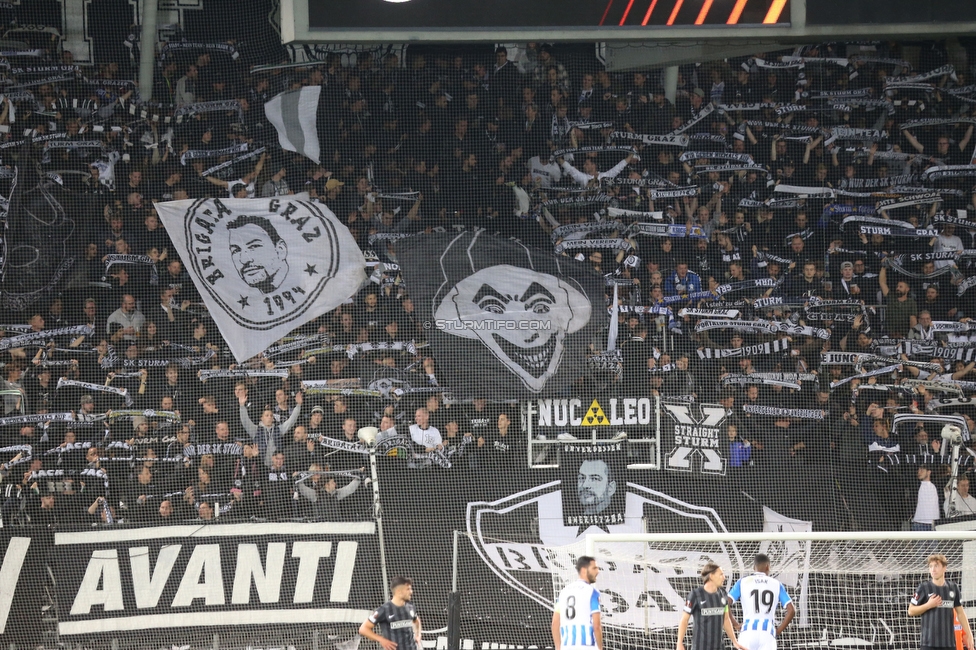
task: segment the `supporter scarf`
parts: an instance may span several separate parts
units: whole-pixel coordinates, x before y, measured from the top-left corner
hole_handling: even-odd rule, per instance
[[[926,404],[926,411],[937,411],[944,408],[954,407],[957,409],[960,407],[969,406],[973,406],[974,402],[973,398],[935,398],[929,400]],[[5,450],[0,449],[0,453]]]
[[[917,182],[919,177],[914,174],[903,174],[895,176],[876,178],[845,178],[840,181],[838,189],[843,190],[872,189],[885,189],[895,185],[909,185]]]
[[[935,203],[943,201],[941,194],[937,192],[925,192],[927,193],[909,195],[901,198],[887,199],[878,202],[876,208],[879,213],[886,210],[890,210],[904,207]]]
[[[109,254],[104,257],[106,275],[112,266],[118,264],[126,264],[147,266],[150,270],[150,285],[155,286],[158,284],[158,270],[155,262],[147,255],[123,254]]]
[[[858,352],[839,352],[835,350],[828,352],[820,352],[820,365],[825,366],[853,366],[857,361]]]
[[[331,379],[302,379],[302,392],[308,395],[341,395],[347,397],[387,397],[381,390],[370,388],[356,388],[334,383]]]
[[[720,152],[686,151],[680,155],[679,160],[682,162],[692,161],[700,159],[723,160],[736,162],[755,167],[755,163],[751,155],[742,153]]]
[[[321,476],[338,477],[343,477],[353,479],[361,479],[360,474],[355,472],[341,471],[308,471],[304,472],[299,472],[296,476],[295,484],[304,482],[310,478],[317,475]]]
[[[823,143],[826,145],[829,144],[828,140],[832,142],[834,140],[866,140],[876,142],[888,139],[889,135],[888,131],[875,129],[863,128],[834,127],[831,131],[831,137]]]
[[[582,130],[598,130],[606,128],[611,128],[614,126],[613,122],[592,122],[570,121],[569,122],[570,127]]]
[[[967,291],[974,286],[976,286],[976,275],[964,279],[958,286],[957,289],[957,296],[961,296]]]
[[[663,305],[650,305],[646,306],[636,305],[620,305],[618,309],[619,313],[629,313],[662,316],[666,316],[673,319],[673,314],[670,308]],[[688,298],[681,298],[680,301],[684,302]]]
[[[964,333],[976,330],[976,322],[937,321],[933,321],[932,324],[933,331],[940,332],[945,332]]]
[[[31,330],[31,326],[28,324],[0,324],[0,331],[5,332],[17,331],[21,332],[25,332]]]
[[[911,129],[921,127],[940,126],[962,124],[976,124],[976,118],[925,118],[906,122],[899,125],[899,130]]]
[[[258,157],[266,151],[266,147],[260,147],[252,151],[204,170],[200,176],[207,177],[219,171],[233,166],[244,161]]]
[[[655,187],[672,187],[674,186],[658,178],[634,178],[618,176],[612,178],[606,178],[602,179],[603,183],[609,186]]]
[[[630,225],[627,231],[628,235],[638,235],[679,238],[686,237],[704,239],[705,235],[699,226],[693,226],[689,232],[687,225],[646,223],[636,222]]]
[[[965,96],[970,95],[976,92],[976,85],[967,86],[958,88],[952,88],[945,91],[957,99],[970,104],[976,103],[976,98]]]
[[[79,325],[39,331],[0,339],[0,350],[4,350],[37,345],[37,344],[59,336],[90,336],[94,334],[94,330],[90,327],[86,325]]]
[[[801,93],[801,96],[813,99],[833,99],[837,100],[844,99],[853,99],[869,97],[873,89],[867,88],[856,89],[843,91],[837,90],[829,90],[817,91],[810,93]]]
[[[657,135],[632,133],[624,131],[615,131],[610,134],[610,138],[614,140],[626,140],[639,141],[646,145],[669,146],[686,147],[690,140],[687,136],[672,134]]]
[[[85,390],[111,393],[123,397],[127,406],[131,406],[133,402],[132,398],[129,394],[127,389],[108,386],[64,378],[63,377],[58,380],[57,390],[63,387],[77,387]]]
[[[736,309],[707,309],[683,308],[678,313],[679,317],[683,317],[688,316],[702,318],[737,318],[741,312]]]
[[[554,248],[555,254],[560,254],[566,251],[575,250],[608,249],[617,250],[628,252],[634,250],[634,245],[626,239],[620,238],[604,238],[602,239],[572,240],[559,242]]]
[[[931,372],[938,372],[942,369],[936,364],[918,361],[908,361],[886,356],[867,353],[859,353],[855,362],[855,369],[858,369],[865,364],[872,363],[903,365],[914,367]]]
[[[760,103],[744,103],[722,104],[718,104],[718,109],[721,113],[742,112],[753,112],[765,109],[775,109],[777,105],[776,103]]]
[[[971,348],[969,349],[944,347],[935,341],[921,340],[906,340],[899,345],[896,352],[910,356],[919,356],[931,358],[935,357],[957,361],[964,361],[968,362],[976,359],[976,349]]]
[[[864,313],[864,307],[860,302],[852,301],[828,301],[826,304],[820,303],[808,306],[804,308],[806,319],[812,321],[852,322]],[[834,309],[845,309],[850,310],[847,312],[839,312],[831,311]]]
[[[648,190],[648,198],[653,201],[659,199],[670,199],[697,196],[700,190],[699,186],[691,186],[663,189],[652,188]]]
[[[106,146],[101,141],[95,140],[69,140],[65,139],[46,142],[45,149],[95,149],[106,150]]]
[[[551,240],[554,244],[556,240],[563,238],[572,233],[585,233],[615,231],[619,231],[625,228],[622,223],[614,221],[610,222],[605,221],[594,223],[581,223],[569,224],[555,228],[551,234]]]
[[[916,229],[912,224],[908,222],[860,214],[846,216],[841,222],[840,227],[841,231],[844,231],[848,223],[865,224],[873,224],[882,227],[887,227],[895,229],[910,230]]]
[[[695,332],[713,329],[742,329],[773,334],[778,333],[783,333],[795,336],[810,336],[826,340],[830,338],[830,331],[823,329],[780,322],[760,320],[745,321],[731,320],[711,320],[707,319],[698,322]]]
[[[777,386],[799,390],[803,387],[797,382],[788,381],[761,376],[760,372],[747,375],[739,373],[731,373],[722,377],[721,381],[722,385],[753,385],[758,384],[762,385]]]
[[[607,215],[611,217],[629,217],[637,219],[646,219],[663,220],[664,214],[662,211],[658,211],[650,212],[630,210],[618,208],[607,208]]]
[[[272,377],[284,379],[288,377],[289,371],[285,369],[279,370],[263,370],[239,368],[233,369],[201,370],[198,374],[199,379],[204,382],[212,379],[237,378],[266,377]]]
[[[970,230],[976,230],[976,223],[965,218],[957,216],[952,216],[941,212],[932,216],[932,222],[935,224],[952,224],[958,227]]]
[[[901,381],[902,385],[916,388],[923,387],[930,391],[935,392],[951,393],[962,395],[964,390],[976,390],[976,382],[966,382],[954,380],[950,382],[935,380],[907,379]]]
[[[160,59],[163,60],[172,55],[178,54],[182,51],[189,50],[205,50],[225,53],[235,60],[240,56],[235,47],[225,43],[205,43],[183,42],[169,42],[160,50]]]
[[[753,414],[773,417],[778,418],[791,418],[802,419],[823,420],[826,415],[826,410],[810,409],[798,409],[761,405],[746,404],[742,406],[744,412]]]
[[[697,174],[715,172],[733,174],[739,172],[753,172],[765,176],[768,180],[772,178],[771,173],[765,168],[755,164],[749,165],[750,164],[737,165],[733,164],[717,165],[705,164],[707,165],[695,165],[695,170]]]
[[[859,374],[844,378],[840,380],[829,383],[830,390],[842,385],[846,384],[855,379],[861,379],[880,375],[889,374],[902,369],[902,364],[896,364],[868,371],[861,371]]]
[[[807,111],[808,107],[804,105],[792,104],[786,104],[780,106],[775,109],[776,114],[781,116],[795,113],[799,112],[803,112]]]
[[[618,372],[621,370],[622,354],[621,350],[612,350],[589,356],[586,360],[587,366],[591,371],[598,372]]]
[[[75,422],[75,417],[73,412],[58,412],[56,413],[35,414],[5,417],[0,418],[0,426],[26,425],[52,421],[65,422]]]
[[[74,81],[77,77],[73,74],[62,74],[20,83],[9,87],[9,89],[23,89],[43,85],[56,84],[68,81]]]
[[[845,58],[827,57],[797,56],[784,56],[780,58],[783,62],[800,63],[829,63],[843,67],[847,67],[849,64],[849,59]]]
[[[549,199],[540,203],[541,206],[545,208],[553,207],[577,205],[582,205],[598,203],[609,203],[616,200],[617,198],[603,193],[598,194],[563,197],[553,199]],[[410,236],[405,233],[400,236]]]
[[[817,127],[810,127],[803,125],[796,125],[789,123],[770,122],[759,120],[748,120],[743,123],[748,126],[761,126],[765,128],[790,131],[801,134],[812,135],[820,135],[824,131]]]
[[[886,87],[891,84],[907,82],[912,83],[924,81],[931,79],[948,75],[954,80],[956,78],[954,65],[947,64],[937,68],[911,76],[885,77],[884,80]]]
[[[883,57],[871,57],[863,55],[855,55],[849,58],[852,63],[859,63],[883,65],[890,65],[912,70],[912,65],[908,62],[903,60]]]
[[[910,271],[903,266],[905,255],[898,255],[900,256],[888,257],[881,261],[883,265],[903,275],[917,279],[931,279],[948,273],[956,276],[960,275],[960,271],[954,266],[943,266],[928,274],[924,273]],[[931,237],[937,236],[936,231],[931,231],[935,234],[929,235]]]
[[[324,335],[313,335],[315,336],[301,337],[296,340],[280,344],[272,347],[265,351],[265,357],[272,358],[292,352],[302,350],[312,345],[316,345],[323,342],[327,342],[327,337]]]
[[[141,358],[131,359],[117,356],[114,347],[110,347],[109,352],[100,363],[102,368],[107,369],[115,367],[140,368],[164,367],[171,364],[177,364],[183,367],[190,367],[204,364],[215,356],[216,352],[210,348],[199,355],[170,358]],[[170,342],[167,346],[160,346],[156,351],[161,351],[171,348],[196,353],[191,347]]]
[[[331,352],[343,352],[351,359],[361,353],[379,351],[405,351],[416,356],[418,347],[425,347],[423,344],[419,345],[413,341],[397,341],[395,342],[369,343],[362,343],[342,345],[336,345],[331,347],[321,348],[318,350],[307,351],[302,354],[302,358],[306,358],[315,354],[320,354],[324,351]]]
[[[139,409],[130,409],[126,410],[111,410],[107,412],[106,416],[108,420],[123,419],[132,419],[137,417],[152,418],[157,418],[177,423],[181,423],[181,418],[180,414],[174,411],[166,411],[150,409],[141,410]]]
[[[758,58],[752,59],[752,60],[758,68],[773,69],[787,69],[791,68],[802,69],[806,66],[804,60],[789,60],[773,61],[769,61]],[[752,71],[748,67],[748,62],[743,62],[742,67],[748,72]]]
[[[369,236],[369,243],[372,244],[378,241],[394,241],[411,236],[409,233],[377,233]]]
[[[789,349],[789,341],[786,339],[778,339],[778,340],[735,348],[724,349],[706,348],[699,348],[697,352],[700,359],[721,359],[735,357],[751,357],[757,355],[766,355],[785,351]]]
[[[903,81],[897,81],[887,84],[885,87],[885,91],[896,90],[916,90],[926,92],[933,92],[935,89],[935,85],[930,83]]]
[[[248,151],[249,146],[246,142],[233,145],[220,149],[194,149],[188,150],[181,155],[180,160],[181,164],[185,166],[187,162],[193,160],[229,156]]]
[[[809,300],[806,298],[801,298],[791,303],[786,297],[780,296],[770,296],[772,297],[759,298],[754,301],[752,306],[755,309],[782,308],[787,307],[801,306]]]
[[[716,294],[721,297],[728,293],[757,288],[774,288],[780,283],[774,278],[769,277],[750,280],[741,281],[719,285],[715,290]]]
[[[238,100],[233,99],[229,100],[223,100],[193,103],[184,105],[177,108],[174,112],[174,117],[189,116],[211,112],[223,112],[234,111],[237,113],[239,122],[244,122],[243,110]]]
[[[937,237],[939,233],[937,231],[923,228],[917,229],[916,228],[906,229],[900,227],[896,227],[873,225],[862,225],[858,228],[861,234],[869,235],[878,234],[891,237],[918,238],[928,238]]]
[[[976,176],[976,165],[971,164],[967,165],[951,165],[933,166],[926,169],[922,172],[922,177],[926,180],[931,181],[946,178],[969,177]]]
[[[702,121],[710,115],[716,110],[714,105],[708,104],[707,106],[703,107],[693,119],[688,121],[680,127],[671,132],[671,135],[680,135],[697,124]]]
[[[590,153],[609,153],[616,152],[629,155],[636,154],[636,150],[632,147],[622,146],[584,146],[582,147],[559,149],[552,152],[551,157],[554,160],[559,158],[563,158],[567,155],[584,155]]]
[[[773,191],[780,193],[786,193],[802,195],[805,197],[815,197],[832,198],[834,195],[834,191],[831,187],[801,186],[788,185],[780,183],[776,185]]]
[[[8,469],[14,466],[27,462],[31,462],[33,449],[31,445],[14,445],[0,448],[0,457],[9,458],[4,463]],[[22,458],[14,462],[12,459],[18,454],[22,454]]]

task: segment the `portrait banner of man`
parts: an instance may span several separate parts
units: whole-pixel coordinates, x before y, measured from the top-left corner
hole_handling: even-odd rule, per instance
[[[363,255],[351,234],[325,205],[310,202],[307,193],[292,196],[261,199],[199,199],[155,204],[159,216],[215,322],[239,362],[254,356],[295,328],[336,307],[355,293],[365,278]]]
[[[594,525],[602,527],[620,524],[624,521],[626,504],[625,499],[626,445],[626,441],[595,443],[582,441],[564,443],[560,449],[559,462],[563,493],[562,505],[564,526],[579,526],[583,529]]]
[[[446,382],[458,396],[475,397],[489,394],[499,399],[555,395],[585,371],[586,346],[606,325],[608,317],[604,297],[604,279],[588,266],[569,258],[557,256],[484,231],[438,232],[401,239],[395,245],[395,252],[419,318],[438,358],[465,360],[461,363],[446,364],[442,369]]]

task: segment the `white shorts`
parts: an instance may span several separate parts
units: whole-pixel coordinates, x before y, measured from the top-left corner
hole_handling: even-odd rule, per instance
[[[772,633],[759,629],[761,630],[742,630],[739,635],[738,642],[750,650],[776,650],[777,646],[777,640]]]

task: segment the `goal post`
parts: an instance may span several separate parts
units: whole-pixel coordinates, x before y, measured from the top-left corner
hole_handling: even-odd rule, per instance
[[[574,561],[583,554],[596,558],[602,570],[597,584],[603,595],[606,648],[673,648],[685,596],[700,583],[699,571],[708,560],[718,563],[726,572],[726,589],[752,571],[755,555],[762,552],[771,558],[771,574],[785,584],[798,612],[783,641],[790,648],[881,646],[900,648],[918,647],[919,622],[907,616],[908,603],[918,584],[929,577],[925,559],[931,553],[943,553],[948,560],[947,578],[961,585],[961,601],[971,617],[976,613],[976,531],[890,532],[746,532],[742,533],[668,534],[659,533],[589,534],[572,545],[550,548],[554,594],[575,577]]]

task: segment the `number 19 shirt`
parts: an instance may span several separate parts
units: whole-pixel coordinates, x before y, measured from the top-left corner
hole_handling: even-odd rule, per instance
[[[785,588],[779,581],[763,573],[755,573],[739,579],[728,593],[730,599],[734,601],[740,601],[743,613],[742,630],[763,630],[775,635],[776,607],[777,603],[785,608],[792,601]]]

